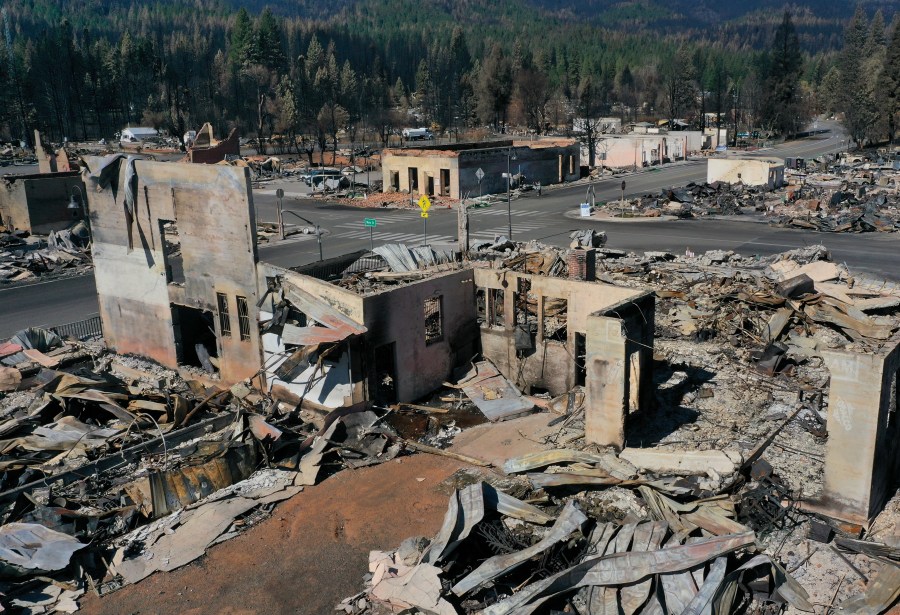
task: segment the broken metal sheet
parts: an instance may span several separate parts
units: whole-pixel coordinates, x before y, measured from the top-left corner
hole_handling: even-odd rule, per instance
[[[45,352],[63,345],[63,341],[59,336],[52,332],[41,328],[34,327],[18,331],[8,342],[19,345],[24,349],[34,349]]]
[[[257,458],[255,446],[251,444],[233,443],[224,446],[219,442],[202,442],[198,444],[197,461],[175,469],[153,472],[127,485],[124,489],[147,517],[158,518],[185,507],[219,490],[247,478],[254,470]]]
[[[52,368],[56,367],[59,363],[59,358],[51,357],[36,349],[30,348],[32,349],[24,349],[23,353],[28,359],[45,367]]]
[[[309,293],[293,283],[289,279],[284,281],[284,285],[287,298],[293,305],[310,319],[322,324],[329,328],[345,332],[346,336],[363,334],[367,331],[366,327],[357,323],[341,312],[327,303]]]
[[[804,307],[804,313],[818,323],[835,325],[852,337],[853,332],[861,336],[881,340],[888,340],[892,335],[895,327],[891,325],[884,325],[873,322],[870,317],[852,307],[841,303],[835,300],[825,297],[820,303],[807,303]],[[854,315],[851,310],[859,313]]]
[[[526,477],[534,489],[542,489],[550,487],[558,487],[578,485],[585,486],[605,486],[629,484],[625,481],[611,477],[604,477],[588,476],[570,473],[527,473]]]
[[[461,385],[463,390],[469,398],[488,419],[493,422],[514,418],[533,411],[534,407],[509,380],[504,377],[490,361],[482,361],[475,364],[473,371],[468,374]]]
[[[13,577],[61,570],[67,567],[74,553],[87,546],[72,537],[37,524],[23,523],[8,523],[0,527],[0,576]]]
[[[126,547],[121,548],[113,559],[111,572],[121,575],[125,583],[136,583],[158,570],[171,571],[202,556],[210,545],[214,544],[231,525],[235,518],[258,506],[285,500],[303,489],[292,485],[294,473],[265,468],[246,479],[218,491],[202,501],[160,519],[149,525],[138,528],[122,539],[123,544],[141,543],[145,545],[144,551],[137,556],[125,559]]]
[[[0,359],[8,356],[22,351],[23,347],[17,344],[10,342],[0,343]]]
[[[743,584],[743,575],[747,571],[765,566],[769,568],[768,572],[772,581],[773,592],[794,608],[803,612],[814,612],[814,605],[810,602],[808,593],[801,587],[799,583],[768,555],[760,554],[755,556],[727,575],[715,599],[716,603],[714,613],[732,613],[737,604],[735,600],[739,586]]]
[[[240,497],[235,497],[210,503],[197,509],[181,513],[180,525],[171,532],[162,535],[139,556],[114,565],[114,572],[122,577],[126,583],[136,583],[159,570],[170,571],[187,564],[204,555],[208,546],[226,530],[237,516],[243,514],[258,505],[258,501]]]
[[[487,559],[477,568],[455,584],[450,591],[459,596],[514,569],[529,559],[546,551],[558,543],[564,541],[574,532],[580,529],[588,519],[576,506],[573,500],[569,500],[550,530],[541,540],[527,548],[516,552],[495,556]]]
[[[57,421],[44,426],[39,426],[34,429],[31,434],[11,441],[3,450],[8,451],[16,447],[32,451],[66,451],[78,448],[85,450],[104,445],[109,438],[121,433],[122,429],[104,428],[97,428],[82,422],[71,416],[63,416]]]
[[[608,455],[570,449],[556,449],[527,454],[516,458],[508,459],[503,466],[503,471],[508,474],[515,474],[529,471],[538,468],[568,463],[605,464]],[[618,477],[623,479],[634,477],[634,472],[629,475]]]
[[[681,613],[693,599],[698,590],[695,580],[689,571],[682,571],[676,573],[659,575],[666,608],[670,613]],[[664,548],[670,548],[681,544],[679,536],[673,535],[666,544]]]
[[[635,552],[642,551],[654,551],[658,550],[668,530],[667,524],[663,522],[640,523],[635,529],[631,550]],[[620,607],[625,615],[634,615],[641,605],[645,603],[650,594],[653,583],[653,579],[648,579],[635,584],[625,586],[620,589]]]
[[[309,448],[300,459],[298,470],[294,485],[301,486],[309,486],[315,484],[318,474],[321,461],[339,423],[339,418],[334,418],[327,426],[323,427],[314,439]]]
[[[472,530],[484,517],[486,511],[496,511],[501,514],[533,523],[542,524],[548,523],[553,519],[536,507],[521,501],[497,489],[484,481],[455,491],[450,498],[448,508],[441,528],[423,555],[422,562],[436,564],[451,553],[463,540],[467,538]]]
[[[248,421],[251,432],[258,440],[263,441],[268,439],[272,441],[278,440],[281,436],[283,432],[279,429],[266,422],[262,416],[254,414],[248,415]]]
[[[666,521],[672,529],[680,535],[685,536],[699,527],[714,535],[738,534],[748,531],[748,528],[732,519],[735,515],[733,503],[725,498],[700,502],[692,502],[684,504],[679,503],[661,494],[647,486],[642,486],[637,489],[649,508],[652,518]]]
[[[768,341],[773,342],[778,340],[787,326],[794,312],[792,308],[782,307],[775,311],[769,319],[764,332]]]
[[[678,546],[656,551],[619,553],[609,556],[592,558],[545,579],[527,586],[517,593],[485,609],[483,615],[531,615],[548,599],[558,594],[586,586],[598,586],[619,585],[638,582],[650,575],[678,572],[698,566],[710,560],[753,544],[756,540],[753,531],[742,534],[702,539],[688,545]]]
[[[687,606],[681,613],[684,615],[704,615],[709,612],[708,608],[725,579],[725,574],[727,567],[727,557],[718,557],[714,561],[710,568],[710,570],[698,592]]]
[[[879,571],[871,578],[865,592],[851,597],[844,601],[840,606],[841,610],[846,613],[853,613],[859,615],[878,615],[888,609],[900,596],[900,568],[896,565],[883,565]]]
[[[455,257],[451,250],[435,250],[428,246],[420,246],[411,248],[403,244],[386,244],[375,248],[373,252],[383,258],[387,263],[390,269],[395,272],[411,272],[426,267],[454,262]]]
[[[313,326],[307,327],[299,327],[285,323],[281,335],[281,340],[284,344],[288,344],[300,346],[315,346],[325,343],[332,343],[342,341],[354,334],[348,327],[344,327],[337,329]]]

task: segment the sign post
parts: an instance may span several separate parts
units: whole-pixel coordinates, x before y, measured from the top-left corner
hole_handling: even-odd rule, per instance
[[[374,218],[364,218],[364,226],[369,228],[370,234],[370,248],[374,251],[374,239],[373,235],[374,229],[377,225],[377,220]]]
[[[431,203],[427,195],[422,195],[418,201],[418,205],[421,211],[421,216],[423,220],[423,245],[427,246],[427,228],[428,210],[431,206]]]
[[[283,214],[283,201],[284,193],[283,189],[279,188],[276,190],[277,206],[277,222],[279,227],[280,239],[283,240],[286,238],[285,232]]]
[[[624,179],[621,183],[622,199],[621,197],[622,215],[623,220],[625,216],[625,209],[624,211],[625,203],[625,195],[626,183]]]
[[[478,182],[479,188],[479,197],[483,196],[482,195],[482,181],[485,174],[482,168],[479,167],[475,173]]]

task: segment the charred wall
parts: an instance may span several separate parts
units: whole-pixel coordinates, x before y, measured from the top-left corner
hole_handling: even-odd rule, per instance
[[[255,375],[261,362],[257,309],[256,250],[253,206],[248,169],[219,166],[181,165],[135,160],[133,218],[130,225],[125,203],[126,161],[120,158],[107,183],[96,179],[87,180],[94,245],[93,253],[101,319],[107,344],[118,352],[139,354],[174,368],[191,353],[183,346],[197,339],[196,331],[180,330],[179,314],[212,322],[217,347],[207,349],[218,359],[222,381],[236,381]],[[102,162],[100,158],[87,159],[89,170],[98,175]]]

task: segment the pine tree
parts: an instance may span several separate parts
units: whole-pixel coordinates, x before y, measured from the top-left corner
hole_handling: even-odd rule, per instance
[[[250,59],[251,52],[254,46],[253,41],[253,26],[249,14],[245,8],[241,7],[236,16],[234,25],[231,33],[229,51],[229,59],[233,64],[238,66],[246,64]]]
[[[844,44],[838,63],[841,78],[840,83],[839,104],[844,113],[844,125],[859,148],[862,146],[871,127],[877,120],[875,100],[867,85],[863,69],[864,50],[868,39],[868,29],[864,10],[860,4],[845,31]]]
[[[789,13],[785,11],[782,22],[776,30],[772,45],[766,59],[766,69],[764,81],[768,94],[765,98],[763,108],[763,121],[785,136],[795,135],[802,127],[806,113],[803,108],[800,93],[800,80],[803,69],[803,64],[798,37]]]
[[[892,143],[897,129],[898,114],[900,114],[900,17],[893,24],[890,40],[886,52],[882,77],[885,107],[884,112],[886,117],[888,132],[888,137]]]

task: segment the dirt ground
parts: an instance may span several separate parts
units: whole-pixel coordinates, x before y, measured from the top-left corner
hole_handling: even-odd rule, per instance
[[[362,590],[370,549],[394,549],[407,537],[417,535],[431,536],[439,529],[447,506],[448,491],[439,485],[463,465],[445,458],[421,454],[358,470],[341,472],[278,505],[270,518],[237,538],[211,548],[202,560],[170,573],[158,573],[140,583],[101,598],[89,593],[83,600],[83,613],[94,615],[206,614],[239,615],[284,613],[314,615],[333,612],[337,602]]]

